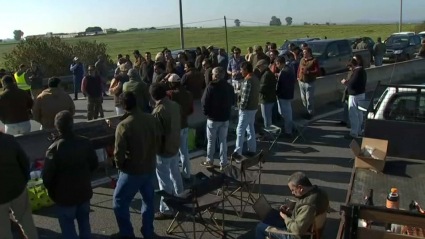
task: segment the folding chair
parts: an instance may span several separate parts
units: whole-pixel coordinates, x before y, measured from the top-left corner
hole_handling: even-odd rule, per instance
[[[322,238],[324,229],[326,225],[326,219],[328,211],[323,212],[323,213],[316,216],[310,229],[306,233],[302,234],[291,233],[286,231],[283,231],[277,228],[269,226],[266,230],[269,234],[270,235],[266,238],[269,239],[277,238],[272,235],[290,235],[296,238],[301,237],[308,236],[312,239],[320,239]]]
[[[195,177],[195,184],[177,196],[171,195],[163,191],[156,192],[157,194],[164,197],[164,201],[170,209],[177,213],[166,231],[167,234],[172,234],[178,226],[188,239],[189,238],[186,231],[181,225],[189,219],[192,219],[193,227],[193,238],[195,239],[202,238],[203,234],[207,231],[214,235],[215,234],[223,238],[225,237],[224,227],[224,210],[222,216],[222,225],[220,226],[214,217],[216,211],[221,203],[224,209],[224,197],[212,193],[215,191],[220,189],[222,190],[225,180],[224,175],[217,175],[212,177],[208,177],[202,173],[198,173]],[[196,221],[203,225],[204,229],[199,237],[196,236]],[[208,214],[210,218],[204,218],[203,214]],[[178,224],[174,226],[175,222]]]
[[[261,174],[262,164],[266,161],[262,150],[258,154],[250,158],[245,158],[242,160],[240,168],[234,165],[232,160],[229,166],[224,168],[222,172],[218,172],[212,169],[208,170],[214,174],[224,174],[228,180],[226,180],[226,185],[227,189],[237,188],[227,193],[227,192],[223,190],[224,200],[228,201],[234,210],[238,217],[242,217],[246,207],[248,204],[252,205],[256,200],[252,193],[254,186],[258,184],[258,198],[261,194]],[[229,198],[234,198],[239,201],[241,206],[240,211],[237,210]],[[245,198],[244,196],[244,192],[248,194]],[[241,195],[236,195],[238,191]]]
[[[303,142],[307,142],[307,141],[303,134],[304,134],[304,132],[307,128],[309,125],[310,121],[303,119],[293,120],[293,126],[297,135],[296,137],[292,142],[293,145],[300,137],[305,141]]]
[[[263,130],[265,134],[264,136],[266,137],[269,143],[270,143],[270,138],[274,140],[273,141],[268,150],[269,151],[271,150],[276,142],[280,136],[282,132],[282,129],[279,127],[275,125],[270,125],[272,126],[263,128]]]

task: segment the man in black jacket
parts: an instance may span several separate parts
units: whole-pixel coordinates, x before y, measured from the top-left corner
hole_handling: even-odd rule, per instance
[[[261,105],[261,110],[264,123],[264,127],[267,128],[272,125],[272,111],[276,102],[276,84],[277,84],[275,75],[271,72],[268,66],[268,62],[264,60],[260,60],[257,64],[257,69],[261,72],[260,84],[260,88],[259,101]]]
[[[202,105],[204,114],[207,116],[207,137],[208,141],[206,161],[200,164],[209,168],[214,167],[214,156],[216,147],[215,146],[217,135],[220,146],[220,170],[221,170],[228,165],[227,158],[227,138],[231,109],[234,103],[235,96],[233,87],[225,81],[225,69],[221,67],[217,67],[212,70],[213,81],[209,84],[204,92],[202,99]]]
[[[23,232],[29,239],[38,238],[37,231],[35,227],[31,212],[31,209],[28,196],[28,192],[26,188],[30,173],[30,160],[16,140],[14,136],[0,132],[0,182],[2,182],[2,187],[0,195],[0,238],[13,238],[9,216],[9,210],[12,209],[14,218],[18,222]]]
[[[292,111],[291,101],[293,100],[294,96],[294,89],[296,81],[296,75],[292,67],[287,65],[285,57],[281,56],[276,59],[276,65],[280,71],[278,77],[277,88],[277,92],[276,90],[278,100],[279,112],[285,121],[284,129],[286,137],[291,137],[292,135],[293,124]]]
[[[76,219],[78,223],[79,233],[79,238],[91,238],[91,231],[89,218],[90,208],[90,200],[93,194],[91,183],[91,177],[93,172],[98,166],[98,159],[94,148],[90,141],[86,138],[73,134],[73,116],[67,111],[62,111],[55,115],[55,126],[59,133],[59,135],[48,149],[46,153],[46,159],[42,176],[44,184],[48,191],[50,197],[57,205],[59,222],[64,238],[78,238],[75,228],[74,220]]]
[[[104,114],[102,105],[103,101],[103,95],[102,97],[103,89],[102,80],[100,76],[96,74],[95,67],[90,65],[88,68],[88,75],[83,78],[81,86],[81,92],[85,95],[87,95],[87,120],[89,121],[93,119],[97,119],[100,113],[102,118]]]

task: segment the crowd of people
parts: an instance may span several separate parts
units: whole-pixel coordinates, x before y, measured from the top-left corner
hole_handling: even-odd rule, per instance
[[[305,107],[305,119],[311,119],[314,114],[314,94],[315,82],[320,73],[318,64],[306,42],[299,48],[291,44],[289,54],[280,57],[275,44],[270,43],[265,54],[261,46],[254,46],[254,52],[242,57],[240,48],[233,47],[231,57],[222,48],[216,53],[213,46],[197,48],[194,55],[189,51],[182,51],[175,60],[167,48],[152,60],[149,51],[142,56],[138,50],[134,51],[134,64],[129,57],[118,56],[117,68],[108,90],[106,86],[107,70],[104,58],[100,55],[98,62],[86,68],[76,56],[70,69],[74,74],[75,101],[80,90],[87,99],[87,120],[103,117],[102,99],[108,91],[114,98],[116,113],[121,116],[121,121],[116,127],[114,156],[119,175],[113,198],[113,207],[119,230],[116,238],[134,238],[134,231],[130,220],[129,207],[136,193],[141,192],[143,205],[142,209],[143,223],[141,232],[145,238],[155,238],[153,221],[173,218],[174,214],[162,198],[157,213],[154,208],[154,180],[157,176],[160,190],[179,196],[184,191],[184,182],[191,182],[192,176],[188,152],[188,119],[195,110],[202,111],[207,118],[206,133],[208,142],[206,160],[200,165],[210,168],[214,167],[214,156],[217,141],[220,146],[220,171],[228,166],[227,139],[230,117],[235,106],[238,110],[238,118],[236,147],[230,156],[239,163],[245,154],[248,158],[258,153],[255,128],[256,115],[259,105],[265,128],[272,127],[273,109],[276,105],[284,121],[284,137],[292,137],[293,129],[291,101],[294,97],[295,84],[299,84],[302,101]],[[30,239],[37,238],[28,205],[25,186],[29,173],[29,159],[10,134],[20,134],[30,132],[30,118],[42,123],[42,130],[56,129],[59,134],[47,151],[42,180],[51,198],[58,206],[58,219],[64,238],[78,238],[74,225],[74,219],[78,221],[80,238],[90,238],[89,206],[92,193],[90,175],[98,166],[97,156],[89,140],[74,134],[73,130],[74,100],[59,87],[60,79],[53,77],[48,80],[48,88],[38,93],[31,89],[32,96],[22,85],[29,80],[19,78],[26,70],[24,64],[14,76],[3,76],[2,82],[5,89],[0,98],[0,120],[6,125],[5,133],[0,133],[0,145],[4,164],[0,165],[0,180],[10,181],[0,199],[1,214],[12,208]],[[350,137],[356,138],[361,134],[362,114],[357,108],[358,103],[364,96],[367,77],[359,55],[349,61],[350,75],[340,83],[346,84],[348,116],[345,122],[351,124]],[[324,208],[325,203],[322,191],[313,186],[303,174],[298,173],[290,179],[289,186],[296,197],[303,198],[313,205],[320,204],[320,211]],[[302,204],[292,214],[283,212],[281,216],[287,225],[282,230],[305,231],[312,225],[315,207]],[[265,238],[264,224],[257,226],[257,238]],[[246,132],[248,136],[247,150],[243,150]],[[182,164],[182,173],[179,168],[179,160]],[[38,68],[32,65],[32,73]],[[41,77],[34,72],[32,77]]]

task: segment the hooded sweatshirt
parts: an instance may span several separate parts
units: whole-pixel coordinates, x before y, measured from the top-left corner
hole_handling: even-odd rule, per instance
[[[75,106],[73,101],[71,97],[65,92],[59,88],[48,88],[38,95],[37,99],[35,101],[33,109],[33,117],[35,121],[39,122],[42,126],[43,130],[50,129],[54,129],[54,121],[55,115],[61,111],[66,110],[70,112],[73,116],[75,113]]]

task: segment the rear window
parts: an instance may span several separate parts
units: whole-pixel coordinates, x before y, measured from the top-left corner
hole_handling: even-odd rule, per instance
[[[411,92],[413,93],[398,93],[393,95],[390,100],[384,112],[384,119],[389,120],[403,121],[412,122],[425,122],[425,97],[424,93],[419,94]]]

